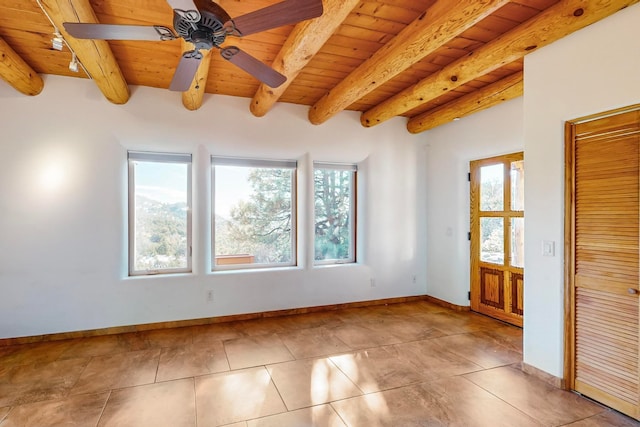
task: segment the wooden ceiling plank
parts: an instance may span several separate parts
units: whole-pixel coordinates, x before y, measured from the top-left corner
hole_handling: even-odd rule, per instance
[[[192,111],[199,109],[202,105],[204,94],[206,89],[211,59],[211,49],[203,49],[199,51],[202,55],[202,59],[199,65],[193,80],[188,90],[182,93],[182,102],[185,108]],[[194,44],[181,39],[182,51],[185,52],[194,50],[195,48]]]
[[[41,0],[41,4],[78,58],[81,63],[93,79],[99,89],[108,100],[115,104],[124,104],[129,100],[130,92],[119,66],[107,42],[103,40],[83,40],[72,37],[64,30],[63,22],[73,22],[98,23],[96,16],[88,0]]]
[[[38,94],[43,90],[44,83],[40,75],[33,70],[4,40],[0,37],[0,77],[17,90],[23,94],[33,96]]]
[[[250,111],[257,117],[262,117],[270,110],[302,70],[322,47],[359,1],[360,0],[324,0],[324,14],[317,18],[301,22],[296,25],[273,62],[273,68],[288,78],[280,87],[272,88],[263,83],[258,88],[250,104]]]
[[[507,0],[489,0],[485,2],[466,0],[457,2],[455,9],[446,2],[438,2],[401,31],[396,37],[380,49],[317,102],[309,111],[309,120],[314,124],[322,123],[360,98],[422,59],[505,4]]]
[[[638,2],[638,0],[604,0],[596,4],[587,0],[563,0],[545,10],[538,15],[446,67],[360,115],[362,126],[370,127],[406,112],[438,97],[445,91],[450,91],[466,83],[523,57],[528,53],[548,44],[615,13],[620,10]]]
[[[505,101],[515,98],[523,94],[523,72],[517,72],[503,79],[461,97],[438,108],[426,112],[411,118],[406,125],[409,132],[414,134],[422,132],[471,114],[493,106]]]
[[[396,4],[398,2],[384,3],[364,0],[359,3],[358,7],[353,11],[359,15],[366,15],[373,16],[390,21],[399,22],[406,25],[413,21],[419,13],[425,10],[433,4],[436,0],[418,1],[414,0],[412,3],[410,8],[408,7]]]

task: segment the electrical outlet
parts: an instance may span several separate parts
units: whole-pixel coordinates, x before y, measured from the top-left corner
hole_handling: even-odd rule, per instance
[[[375,280],[376,279],[372,278],[370,280],[370,285],[371,287],[375,287],[376,285]]]
[[[206,300],[209,304],[210,303],[214,301],[214,295],[213,290],[208,290],[206,296]]]

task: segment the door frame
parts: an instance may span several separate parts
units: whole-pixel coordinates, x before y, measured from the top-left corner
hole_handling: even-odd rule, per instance
[[[640,110],[640,103],[629,106],[582,117],[571,120],[565,121],[564,162],[565,167],[564,188],[564,299],[564,367],[562,388],[572,390],[575,385],[575,285],[574,281],[575,271],[575,187],[574,177],[575,173],[575,126],[579,124],[637,110]]]

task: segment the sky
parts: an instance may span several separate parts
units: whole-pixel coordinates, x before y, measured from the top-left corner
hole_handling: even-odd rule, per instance
[[[186,164],[137,161],[135,170],[136,190],[139,195],[164,203],[186,203],[187,199],[186,188],[188,168]],[[251,169],[245,167],[223,166],[218,165],[215,169],[216,176],[215,185],[215,193],[216,197],[215,214],[226,218],[230,218],[230,211],[233,206],[237,205],[240,200],[248,200],[251,193],[251,188],[247,180]]]
[[[181,163],[168,163],[137,161],[135,169],[135,184],[137,194],[160,202],[173,204],[178,202],[187,203],[187,198],[186,188],[188,165]]]

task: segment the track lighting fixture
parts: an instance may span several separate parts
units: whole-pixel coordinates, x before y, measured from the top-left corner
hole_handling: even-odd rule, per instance
[[[61,51],[63,48],[64,44],[64,40],[60,34],[58,33],[54,33],[54,36],[51,41],[52,41],[52,48],[56,50]]]
[[[76,54],[73,51],[72,53],[72,58],[69,64],[69,70],[73,72],[78,72],[79,63],[78,62]]]

